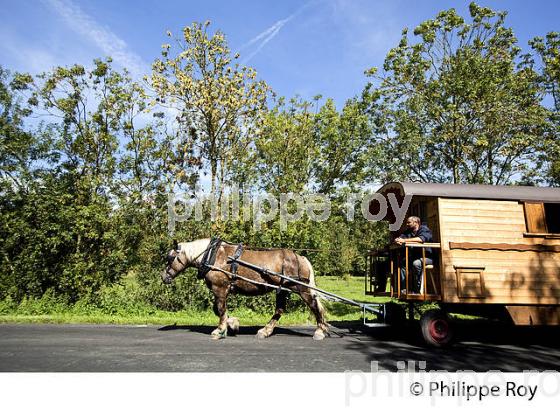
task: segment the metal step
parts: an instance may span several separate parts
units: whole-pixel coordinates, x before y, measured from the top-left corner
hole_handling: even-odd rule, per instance
[[[376,322],[366,322],[364,321],[363,325],[370,328],[377,328],[390,327],[391,325],[386,323]]]

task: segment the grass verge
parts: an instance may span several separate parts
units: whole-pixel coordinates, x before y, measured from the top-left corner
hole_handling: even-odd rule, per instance
[[[127,287],[135,284],[125,285],[124,291],[116,293],[124,300],[113,300],[105,306],[92,306],[85,303],[80,303],[70,306],[64,304],[51,295],[46,294],[42,299],[26,299],[17,305],[8,300],[0,301],[0,322],[9,323],[61,323],[124,324],[145,324],[164,325],[168,324],[187,325],[216,325],[217,319],[211,309],[203,310],[192,309],[173,312],[156,309],[149,305],[127,300]],[[364,294],[364,287],[363,278],[355,277],[344,278],[332,277],[317,277],[317,286],[327,291],[338,294],[347,298],[366,303],[381,303],[389,300],[389,298],[373,298]],[[339,303],[325,301],[328,321],[350,321],[361,320],[361,312],[359,308]],[[273,312],[265,313],[259,313],[245,307],[230,310],[229,315],[238,317],[244,326],[261,326],[269,320]],[[314,319],[309,310],[296,311],[284,314],[281,320],[281,325],[314,325]],[[298,298],[293,294],[291,298]]]

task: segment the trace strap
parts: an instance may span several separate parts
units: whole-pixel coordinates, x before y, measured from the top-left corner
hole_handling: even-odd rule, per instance
[[[239,244],[237,247],[233,257],[229,258],[230,259],[226,262],[231,265],[230,266],[230,270],[233,275],[233,278],[230,284],[230,287],[233,291],[237,277],[238,277],[237,272],[239,264],[238,265],[238,260],[241,256],[243,252],[243,244]]]

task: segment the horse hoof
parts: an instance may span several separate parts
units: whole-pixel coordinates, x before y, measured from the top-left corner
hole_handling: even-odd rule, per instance
[[[233,334],[237,334],[239,331],[240,323],[238,319],[234,317],[232,317],[227,319],[227,324],[229,331]]]
[[[215,329],[211,334],[211,339],[214,340],[218,340],[225,339],[227,335],[227,328],[223,330],[223,331],[219,329]]]
[[[256,335],[257,339],[262,340],[266,339],[269,335],[268,336],[265,329],[260,329],[257,333]]]
[[[314,333],[313,338],[315,340],[323,340],[325,338],[325,334],[324,333],[321,329],[317,329]]]

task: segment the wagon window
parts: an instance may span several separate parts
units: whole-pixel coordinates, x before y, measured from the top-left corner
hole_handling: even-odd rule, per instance
[[[548,203],[544,205],[545,213],[547,228],[548,228],[547,233],[560,233],[560,204],[554,203]]]
[[[555,234],[560,233],[560,204],[554,203],[528,203],[524,203],[525,216],[527,232],[532,233],[553,233]]]

